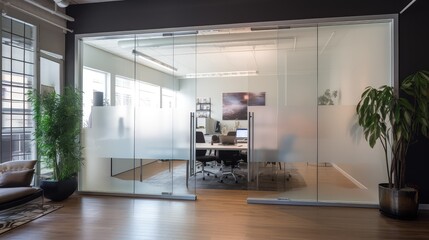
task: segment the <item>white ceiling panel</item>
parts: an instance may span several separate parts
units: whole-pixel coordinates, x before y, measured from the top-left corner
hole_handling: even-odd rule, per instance
[[[136,37],[131,35],[120,37],[121,36],[100,37],[83,40],[88,44],[103,50],[130,60],[134,60],[133,49],[141,53],[169,65],[173,66],[178,70],[173,74],[182,78],[190,73],[195,73],[197,68],[197,73],[215,72],[256,71],[260,74],[277,74],[277,65],[278,57],[289,52],[300,51],[304,49],[315,49],[317,44],[315,38],[311,38],[312,31],[305,29],[290,29],[278,31],[277,30],[263,31],[252,31],[249,29],[240,28],[238,29],[227,29],[204,31],[199,31],[197,35],[193,34],[189,35],[179,35],[175,36],[158,34],[139,35]],[[166,70],[137,57],[139,63],[143,64],[161,71],[171,74],[171,71]]]

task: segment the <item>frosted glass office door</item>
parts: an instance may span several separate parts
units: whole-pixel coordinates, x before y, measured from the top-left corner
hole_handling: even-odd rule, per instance
[[[136,39],[136,45],[135,49],[136,57],[135,95],[138,99],[135,108],[135,161],[137,168],[135,184],[135,192],[139,194],[162,195],[190,195],[195,194],[195,186],[189,178],[190,154],[190,113],[195,105],[195,85],[190,85],[188,90],[179,89],[180,85],[176,73],[179,66],[174,57],[183,50],[175,44],[190,45],[186,53],[193,56],[188,63],[191,67],[195,65],[195,46],[195,37],[186,38],[186,42],[182,43],[182,38],[176,38],[175,33],[165,33],[163,34],[139,35]],[[152,69],[139,67],[139,64],[147,64],[158,70],[157,79],[151,73]],[[151,62],[147,61],[147,56],[151,57]],[[156,51],[153,50],[156,45]]]
[[[317,88],[317,27],[300,27],[288,29],[278,30],[276,34],[277,46],[269,55],[275,63],[273,68],[261,73],[260,77],[253,77],[249,79],[249,100],[252,94],[263,97],[266,101],[262,104],[249,104],[250,122],[254,132],[252,141],[251,176],[256,183],[256,189],[261,191],[249,194],[250,198],[286,199],[300,201],[317,201],[317,195],[317,104],[316,92]]]
[[[134,110],[132,104],[116,99],[114,92],[118,92],[116,86],[121,83],[123,96],[130,96],[130,86],[133,82],[134,70],[133,60],[120,58],[92,46],[94,42],[103,41],[102,37],[98,39],[87,38],[80,41],[80,71],[81,81],[80,86],[83,92],[83,103],[84,109],[81,138],[83,145],[84,162],[80,172],[79,191],[101,193],[134,194],[134,173],[135,169],[134,158]],[[135,39],[131,36],[123,36],[123,39]],[[116,82],[117,77],[121,82]],[[94,96],[99,100],[95,101]]]
[[[364,139],[361,128],[357,127],[355,109],[362,93],[367,86],[379,87],[383,85],[392,85],[393,71],[392,23],[388,21],[376,21],[378,22],[352,23],[341,25],[328,25],[319,27],[318,54],[319,67],[318,72],[318,137],[319,149],[318,153],[319,165],[318,174],[319,200],[330,202],[335,201],[359,203],[378,203],[378,183],[386,181],[386,172],[384,164],[384,157],[382,147],[378,143],[373,150]]]
[[[195,194],[195,185],[191,181],[187,182],[190,156],[190,113],[195,107],[195,83],[193,82],[185,88],[180,86],[176,73],[175,50],[175,34],[156,33],[137,35],[133,34],[101,37],[87,37],[80,41],[80,62],[79,67],[82,78],[80,85],[84,93],[85,116],[82,133],[85,163],[81,169],[79,191],[92,192],[162,196],[180,195],[191,199]],[[119,46],[124,55],[120,56],[101,50],[100,44],[104,47]],[[195,59],[189,63],[195,66]],[[195,43],[192,39],[188,43]],[[92,101],[97,98],[101,101]],[[90,70],[91,74],[86,74]]]

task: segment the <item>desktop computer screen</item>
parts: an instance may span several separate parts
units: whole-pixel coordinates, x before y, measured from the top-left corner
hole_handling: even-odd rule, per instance
[[[236,136],[237,140],[240,139],[247,139],[248,135],[248,129],[246,128],[238,128],[236,131]]]

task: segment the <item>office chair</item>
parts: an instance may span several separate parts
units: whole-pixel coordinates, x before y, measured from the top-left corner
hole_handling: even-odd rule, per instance
[[[205,180],[205,176],[204,174],[207,173],[207,176],[211,176],[209,175],[212,174],[217,178],[217,175],[213,172],[206,170],[205,167],[206,166],[208,162],[216,162],[218,159],[218,157],[214,155],[207,154],[207,150],[196,150],[196,161],[200,162],[201,164],[201,171],[199,171],[195,173],[200,173],[201,172],[203,175],[203,178],[201,179]],[[201,131],[197,131],[196,134],[196,143],[205,143],[205,140],[204,135]]]
[[[247,162],[247,151],[243,150],[244,151],[239,151],[239,154],[240,158],[239,163],[242,162]],[[236,136],[236,131],[231,131],[226,134],[229,136]]]
[[[243,159],[242,158],[240,152],[241,151],[232,150],[234,151],[228,150],[219,150],[217,154],[220,161],[221,161],[222,165],[221,172],[222,170],[222,176],[220,181],[222,184],[224,176],[226,179],[228,175],[232,175],[235,181],[235,183],[238,183],[237,176],[238,175],[234,171],[235,168],[238,168],[239,161]],[[233,131],[232,131],[227,133],[228,136],[235,136],[237,132]]]

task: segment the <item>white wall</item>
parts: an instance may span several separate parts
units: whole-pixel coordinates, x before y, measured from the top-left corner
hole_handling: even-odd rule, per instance
[[[277,84],[271,84],[276,82],[278,76],[253,76],[251,77],[236,77],[214,78],[205,78],[197,79],[196,93],[196,97],[210,97],[212,105],[211,118],[215,121],[220,121],[222,126],[226,126],[228,130],[233,130],[235,126],[235,120],[222,120],[222,93],[241,92],[246,92],[254,90],[258,92],[266,92],[266,106],[272,106],[277,104]],[[240,127],[247,127],[247,120],[239,120]],[[181,79],[181,85],[188,84],[194,82],[187,79]]]
[[[318,95],[321,96],[326,89],[339,90],[340,95],[339,102],[342,105],[356,105],[364,88],[370,85],[377,87],[391,83],[392,78],[391,71],[391,61],[386,61],[386,59],[391,59],[391,38],[390,23],[378,23],[376,24],[364,24],[354,25],[321,27],[319,30],[319,36],[333,36],[324,51],[325,52],[319,53],[319,91]],[[326,45],[326,41],[319,41],[319,49],[321,49]]]

